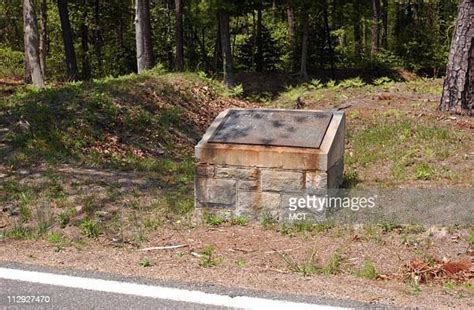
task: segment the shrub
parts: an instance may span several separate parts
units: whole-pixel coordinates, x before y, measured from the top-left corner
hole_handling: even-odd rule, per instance
[[[85,235],[89,238],[96,238],[100,235],[101,231],[101,228],[99,223],[90,219],[91,218],[87,218],[80,223],[80,227],[84,235]]]
[[[24,72],[24,56],[23,52],[14,51],[7,47],[0,47],[0,76],[11,77],[21,77]]]

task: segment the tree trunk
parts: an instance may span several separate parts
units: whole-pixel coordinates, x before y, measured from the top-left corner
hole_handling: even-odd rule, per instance
[[[362,55],[362,45],[361,22],[360,1],[358,0],[353,0],[353,14],[354,36],[354,53],[357,59],[360,60]]]
[[[324,11],[324,19],[326,34],[327,42],[328,46],[329,54],[331,69],[331,78],[335,80],[335,68],[334,51],[332,45],[331,35],[328,14],[329,16],[327,4],[326,6],[325,4]]]
[[[33,2],[32,0],[24,0],[23,3],[24,38],[25,54],[25,67],[26,69],[25,73],[26,83],[31,79],[34,86],[39,87],[44,87],[44,78],[42,73],[40,55],[39,51],[38,32]]]
[[[81,36],[82,70],[82,79],[87,80],[91,79],[91,69],[89,57],[89,30],[87,22],[88,18],[88,4],[87,0],[82,0],[83,10],[83,17],[81,23]]]
[[[308,51],[309,28],[309,23],[308,12],[306,6],[307,5],[303,5],[302,10],[302,40],[301,51],[300,70],[299,74],[304,80],[308,79],[307,67]]]
[[[183,0],[175,0],[176,20],[176,60],[175,65],[177,71],[184,71],[184,45],[183,40],[184,42],[183,25]]]
[[[295,22],[294,9],[292,1],[288,1],[287,13],[288,29],[288,37],[290,56],[290,61],[291,71],[295,70],[296,64],[295,66],[296,60],[295,62],[296,40],[296,26]]]
[[[382,29],[381,44],[382,48],[387,49],[388,49],[388,35],[389,37],[388,28],[388,9],[389,11],[388,4],[388,0],[382,0],[382,14],[381,12],[382,18]]]
[[[255,58],[256,72],[262,72],[263,70],[263,52],[262,31],[262,1],[260,0],[258,3],[257,11],[256,32],[256,53]]]
[[[230,38],[230,32],[229,28],[230,18],[229,13],[223,9],[219,9],[218,16],[219,22],[221,43],[223,66],[224,80],[224,84],[226,88],[231,88],[235,85],[234,81],[233,70],[233,58],[231,49]]]
[[[46,75],[46,62],[47,56],[49,52],[49,44],[47,24],[47,0],[42,0],[40,7],[40,30],[39,43],[40,61],[42,72],[44,78]]]
[[[102,76],[102,41],[100,27],[100,0],[95,0],[94,9],[94,45],[95,55],[97,59],[97,69],[99,76]]]
[[[153,52],[151,34],[151,30],[150,11],[149,0],[136,0],[136,4],[135,11],[136,13],[135,18],[136,40],[136,48],[137,68],[137,72],[140,73],[144,70],[152,68],[154,64],[154,56]]]
[[[377,54],[380,49],[380,0],[372,0],[373,15],[372,20],[372,39],[371,54],[373,55]]]
[[[444,81],[443,93],[439,107],[441,111],[448,111],[452,113],[466,113],[472,115],[474,106],[474,0],[464,0],[459,4],[458,16],[454,33],[451,45],[445,80]]]
[[[78,75],[76,56],[74,48],[73,37],[69,19],[68,6],[68,0],[58,0],[57,2],[60,19],[62,31],[62,36],[64,45],[66,61],[67,71],[67,78],[69,81],[73,81],[77,79]]]
[[[221,35],[221,31],[219,19],[219,12],[217,15],[218,22],[217,24],[216,35],[215,37],[216,39],[214,51],[214,71],[216,72],[218,71],[222,61],[222,50]]]

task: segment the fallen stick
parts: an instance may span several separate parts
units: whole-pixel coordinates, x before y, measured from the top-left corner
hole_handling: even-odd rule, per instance
[[[144,251],[159,250],[174,249],[186,247],[189,245],[187,244],[182,244],[178,245],[164,246],[152,247],[140,249],[140,251]]]
[[[254,252],[257,250],[250,249],[250,250],[238,248],[232,248],[228,249],[228,251],[235,252],[240,251],[238,252],[249,253]]]
[[[191,255],[195,257],[200,258],[204,256],[200,254],[195,252],[191,252]]]
[[[295,249],[289,249],[281,250],[281,251],[277,249],[272,249],[274,250],[264,252],[264,254],[270,254],[277,253],[279,254],[283,252],[283,253],[286,252],[290,252],[294,250]]]

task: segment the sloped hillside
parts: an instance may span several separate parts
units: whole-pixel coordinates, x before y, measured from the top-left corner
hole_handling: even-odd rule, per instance
[[[81,83],[75,83],[43,90],[24,89],[11,96],[1,98],[0,106],[0,139],[3,143],[0,156],[4,165],[23,166],[43,162],[73,162],[92,166],[140,169],[153,169],[158,163],[155,158],[182,159],[191,155],[194,146],[207,126],[220,111],[230,107],[246,107],[246,103],[226,97],[218,84],[197,74],[161,74],[149,72],[143,75],[130,75],[118,78],[110,78]]]

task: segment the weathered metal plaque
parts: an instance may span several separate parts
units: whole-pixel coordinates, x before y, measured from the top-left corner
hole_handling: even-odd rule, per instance
[[[307,148],[319,148],[321,144],[332,117],[332,112],[319,112],[292,110],[272,110],[251,109],[247,110],[231,110],[224,119],[208,142],[213,143],[236,144],[275,146],[302,147]]]

